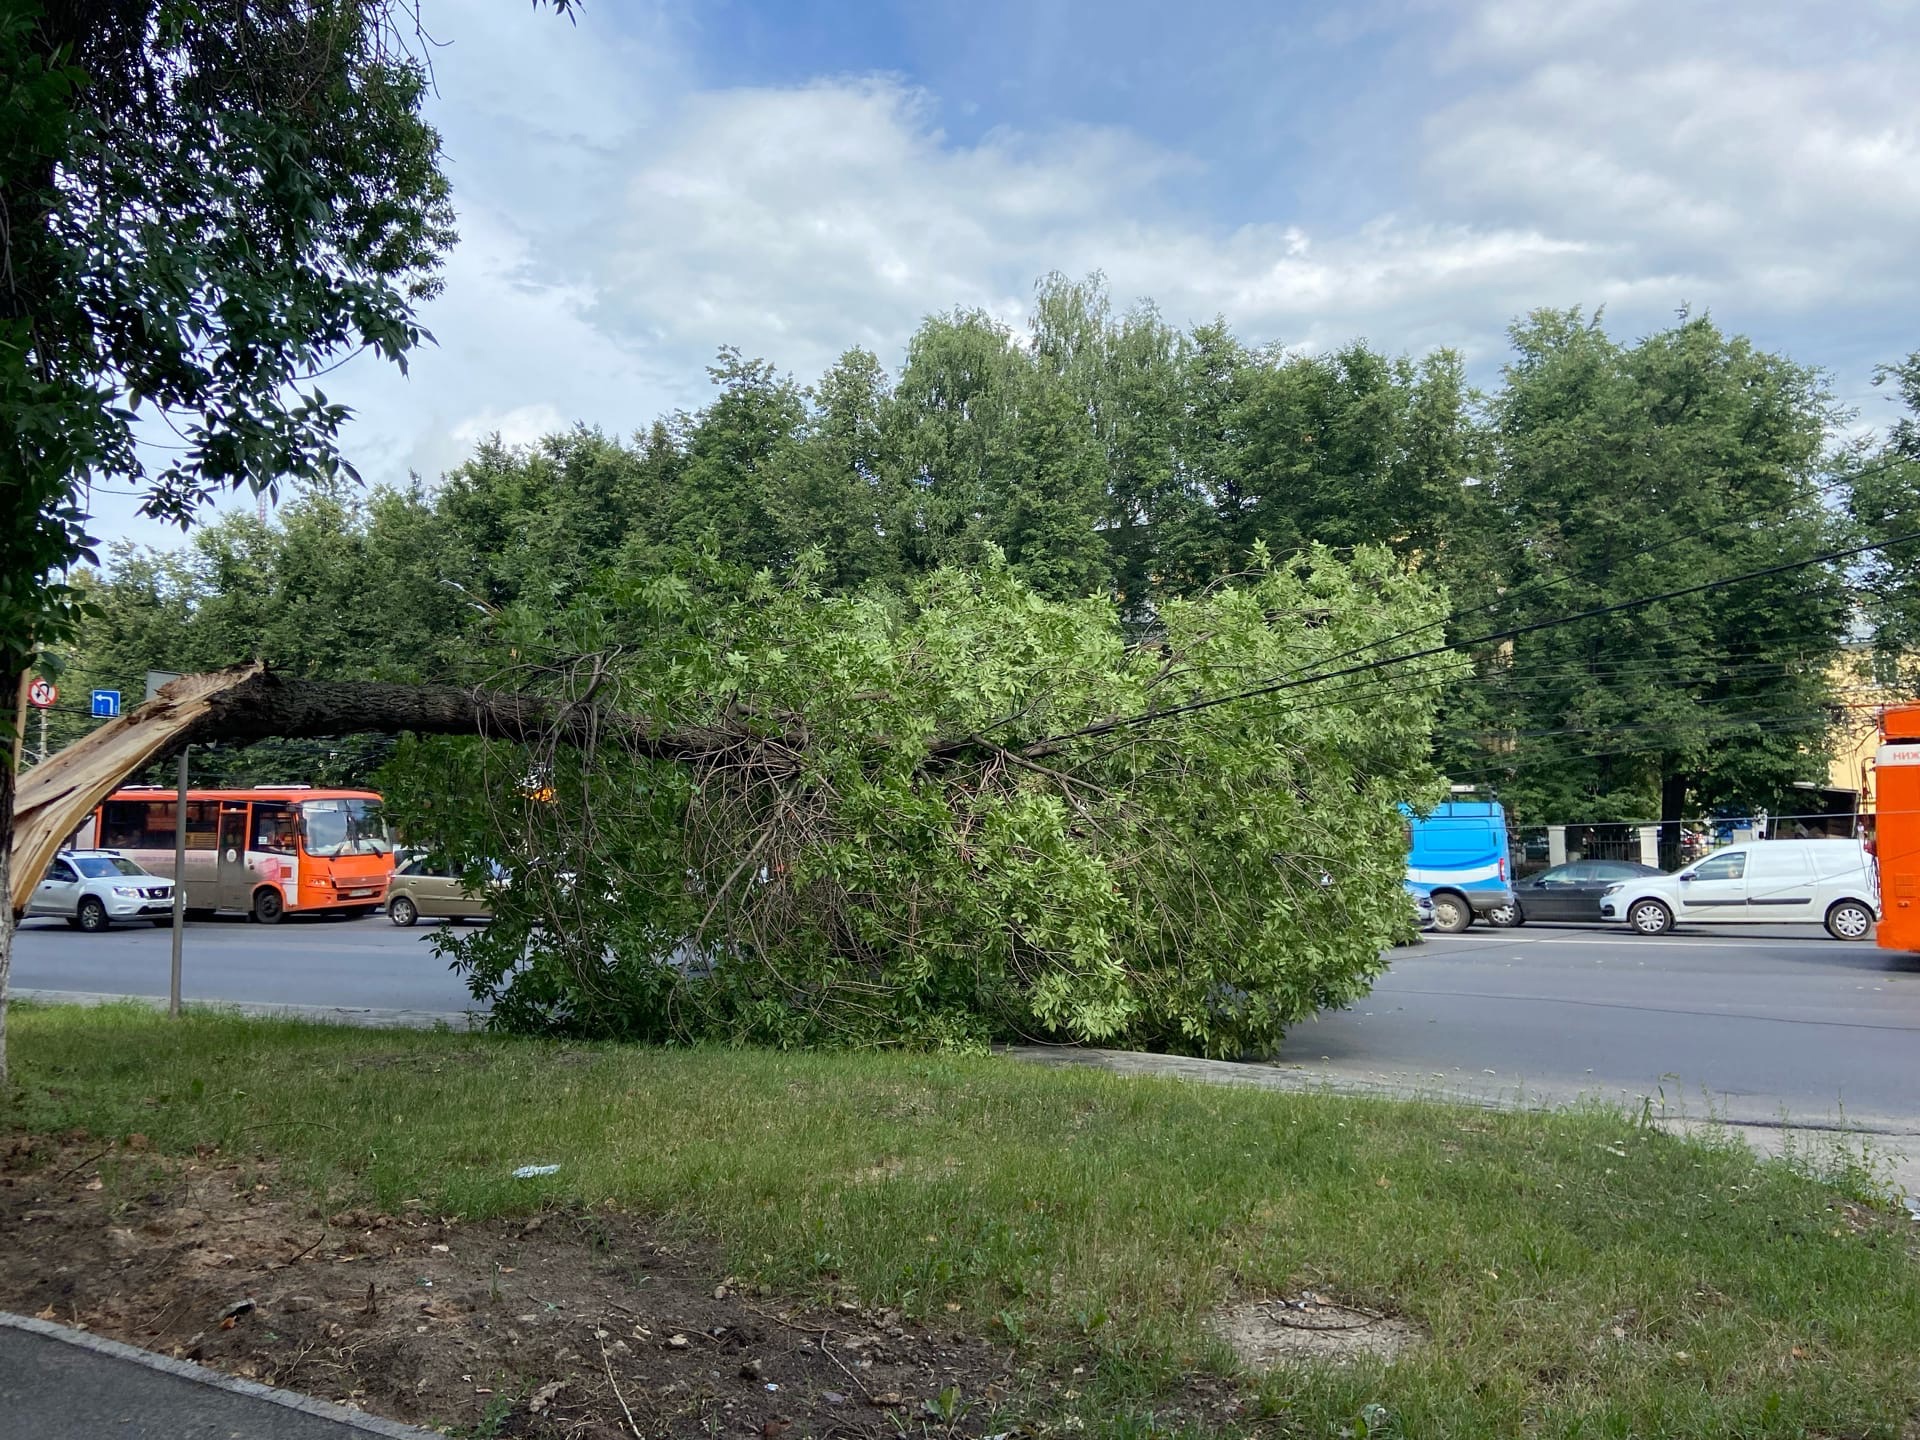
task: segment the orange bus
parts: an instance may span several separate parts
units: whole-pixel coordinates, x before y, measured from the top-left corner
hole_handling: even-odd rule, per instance
[[[1876,938],[1880,947],[1900,951],[1920,951],[1920,705],[1886,707],[1880,718],[1880,742],[1874,759],[1873,784],[1875,813],[1873,842],[1880,876],[1882,914]]]
[[[240,911],[263,923],[276,923],[289,913],[367,914],[382,906],[393,869],[392,842],[381,812],[381,796],[371,791],[287,785],[225,790],[189,790],[184,821],[186,847],[184,884],[187,908],[200,911]],[[75,835],[73,845],[118,850],[157,875],[174,876],[178,796],[173,788],[139,786],[120,789],[104,801]]]

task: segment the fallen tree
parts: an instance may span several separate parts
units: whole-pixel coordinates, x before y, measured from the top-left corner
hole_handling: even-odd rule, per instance
[[[59,841],[125,778],[191,744],[383,731],[404,736],[380,783],[403,833],[480,877],[506,866],[492,926],[445,942],[498,1025],[649,1040],[716,1038],[784,1045],[967,1044],[1014,1035],[1229,1053],[1273,1047],[1288,1024],[1363,994],[1406,918],[1400,802],[1428,792],[1432,688],[1373,676],[1242,700],[1239,692],[1262,677],[1306,674],[1439,619],[1441,597],[1383,553],[1363,551],[1347,563],[1322,552],[1200,599],[1168,603],[1153,637],[1127,644],[1111,601],[1043,602],[1004,570],[932,574],[909,595],[818,596],[799,578],[615,580],[564,614],[503,620],[502,662],[480,686],[429,686],[298,680],[252,665],[187,679],[22,778],[11,893],[18,907]]]
[[[718,731],[652,736],[643,721],[594,709],[588,696],[578,703],[559,703],[550,697],[471,688],[302,679],[278,675],[256,662],[170,681],[155,698],[123,714],[21,776],[16,789],[8,879],[13,908],[18,915],[62,841],[114,790],[151,766],[196,743],[242,744],[269,737],[304,738],[370,733],[485,736],[522,744],[578,743],[612,728],[641,755],[692,763],[727,746],[730,738]]]

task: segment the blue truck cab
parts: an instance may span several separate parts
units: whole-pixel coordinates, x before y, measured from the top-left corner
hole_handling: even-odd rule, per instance
[[[1498,924],[1513,914],[1514,897],[1509,882],[1509,842],[1505,813],[1499,801],[1456,800],[1441,803],[1422,815],[1403,805],[1409,828],[1408,887],[1430,896],[1433,902],[1435,929],[1453,934],[1466,930],[1476,917]]]

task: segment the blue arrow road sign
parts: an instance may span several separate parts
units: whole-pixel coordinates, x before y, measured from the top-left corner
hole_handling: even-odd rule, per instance
[[[91,692],[91,715],[95,718],[116,718],[121,712],[121,695],[119,691],[96,689]]]

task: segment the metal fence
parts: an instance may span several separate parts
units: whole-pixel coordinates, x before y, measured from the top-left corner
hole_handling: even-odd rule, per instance
[[[1788,838],[1865,838],[1871,835],[1872,817],[1845,810],[1820,813],[1707,817],[1682,823],[1677,843],[1670,833],[1659,832],[1656,822],[1631,823],[1617,822],[1568,823],[1564,826],[1509,824],[1510,870],[1517,880],[1558,864],[1588,859],[1650,861],[1667,870],[1674,870],[1715,849],[1752,840]],[[1563,831],[1563,854],[1556,854],[1554,831]]]

